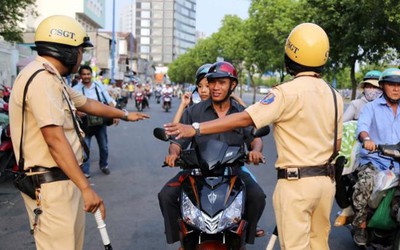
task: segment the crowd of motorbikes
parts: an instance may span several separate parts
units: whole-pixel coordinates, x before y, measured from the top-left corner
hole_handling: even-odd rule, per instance
[[[144,90],[142,91],[138,91],[134,93],[135,105],[137,111],[142,112],[146,107],[148,108],[150,107],[149,102],[151,98],[152,95],[153,97],[153,91],[151,90]],[[157,89],[155,90],[154,91],[154,97],[155,99],[157,104],[161,104],[162,108],[165,112],[169,112],[171,109],[172,103],[173,93],[165,92],[162,91],[162,89]]]

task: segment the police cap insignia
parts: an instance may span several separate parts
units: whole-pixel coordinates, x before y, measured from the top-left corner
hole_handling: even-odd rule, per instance
[[[260,102],[262,104],[266,105],[270,104],[274,101],[275,95],[271,92],[267,94]]]
[[[49,64],[45,63],[43,63],[43,66],[46,71],[50,73],[55,75],[56,74],[56,70],[55,72],[54,68],[52,68]]]

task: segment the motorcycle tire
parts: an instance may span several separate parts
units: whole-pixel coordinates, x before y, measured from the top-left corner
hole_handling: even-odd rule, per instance
[[[391,249],[398,250],[400,249],[400,229],[398,226],[396,229],[396,233],[394,238],[393,241],[393,248]]]
[[[6,180],[11,178],[12,176],[12,168],[15,163],[14,155],[12,151],[2,151],[4,152],[0,152],[0,183],[4,182]]]
[[[142,102],[139,106],[140,110],[139,108],[139,111],[142,112],[144,108],[144,102]]]

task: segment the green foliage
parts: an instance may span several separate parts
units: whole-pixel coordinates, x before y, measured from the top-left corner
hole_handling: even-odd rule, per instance
[[[193,49],[187,52],[186,56],[182,55],[172,64],[169,73],[170,77],[178,82],[193,81],[195,71],[201,64],[214,62],[218,55],[233,63],[240,73],[241,82],[245,82],[248,73],[252,85],[265,84],[271,86],[274,82],[266,83],[257,76],[267,71],[279,73],[281,82],[287,79],[284,64],[284,45],[287,37],[292,29],[297,25],[304,22],[312,22],[321,26],[326,32],[330,40],[330,57],[324,71],[324,77],[329,83],[335,79],[338,88],[351,88],[355,89],[365,73],[370,69],[382,70],[388,66],[399,66],[400,32],[400,2],[396,0],[295,0],[252,0],[249,10],[249,18],[242,21],[239,17],[230,15],[225,16],[220,29],[210,37],[199,41]],[[360,64],[360,72],[355,72],[357,64]]]
[[[23,21],[27,12],[30,12],[30,14],[36,15],[36,12],[32,9],[35,5],[36,0],[2,0],[0,6],[0,35],[7,41],[11,41],[22,42],[22,34],[23,30],[17,25]]]

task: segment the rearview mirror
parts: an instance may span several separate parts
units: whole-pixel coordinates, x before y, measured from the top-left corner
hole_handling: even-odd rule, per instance
[[[255,137],[262,137],[268,135],[270,132],[270,128],[268,124],[267,126],[265,126],[259,129],[254,128],[252,132],[252,135]]]
[[[165,129],[161,128],[155,128],[153,131],[153,133],[154,137],[155,137],[160,140],[165,141],[169,141],[170,137],[165,133]]]

